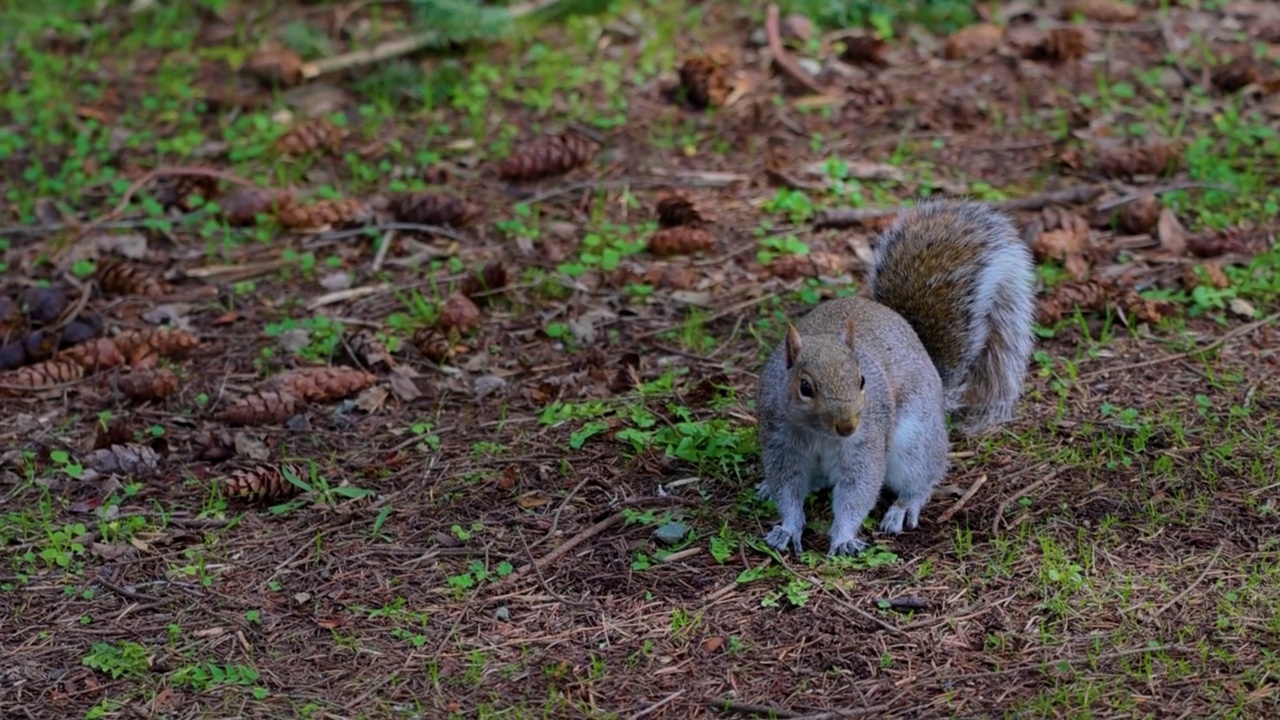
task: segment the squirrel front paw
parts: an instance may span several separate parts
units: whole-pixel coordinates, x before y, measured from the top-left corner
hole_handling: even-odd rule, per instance
[[[786,552],[789,546],[798,554],[801,552],[801,532],[792,532],[779,524],[774,527],[764,538],[765,542],[772,548],[781,552]]]
[[[854,538],[840,542],[833,542],[829,550],[828,555],[833,556],[851,556],[856,555],[867,549],[869,546],[867,542],[855,536]]]
[[[755,489],[756,497],[761,500],[767,500],[771,499],[771,495],[765,482],[759,482]]]

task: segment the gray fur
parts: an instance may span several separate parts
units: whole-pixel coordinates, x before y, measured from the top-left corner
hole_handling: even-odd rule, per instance
[[[801,339],[797,368],[788,371],[783,342],[776,347],[761,372],[757,403],[764,479],[757,487],[758,497],[774,500],[781,518],[764,538],[773,549],[800,551],[806,496],[831,486],[833,511],[829,554],[854,554],[868,546],[859,531],[886,485],[897,497],[881,519],[879,531],[893,535],[918,526],[919,514],[948,468],[945,415],[954,410],[963,433],[974,434],[1011,418],[1020,394],[1033,343],[1034,265],[1010,218],[982,204],[929,200],[901,216],[879,239],[868,279],[874,298],[889,287],[905,300],[899,308],[852,296],[823,303],[794,324]],[[833,431],[818,407],[791,397],[791,373],[804,371],[823,387],[820,410],[859,416],[856,432],[846,438]],[[928,323],[930,307],[954,309],[955,323]],[[853,319],[854,341],[846,346],[842,329],[847,319]],[[952,271],[929,275],[928,265],[958,265]],[[858,374],[865,376],[865,396],[858,411]],[[948,288],[959,297],[936,295]],[[953,256],[935,254],[940,245]],[[885,261],[895,249],[893,267]]]

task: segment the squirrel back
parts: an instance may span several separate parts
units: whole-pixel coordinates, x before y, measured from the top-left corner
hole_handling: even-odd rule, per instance
[[[1020,395],[1033,344],[1034,296],[1034,266],[1032,256],[1009,217],[984,204],[950,200],[928,200],[903,213],[878,237],[868,278],[871,298],[897,312],[912,326],[936,368],[944,386],[947,408],[956,414],[962,433],[973,434],[1010,419]]]

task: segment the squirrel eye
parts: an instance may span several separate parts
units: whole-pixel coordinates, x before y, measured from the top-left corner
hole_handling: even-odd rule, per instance
[[[807,379],[802,379],[800,383],[799,390],[802,397],[809,398],[813,397],[813,390],[810,381]]]
[[[861,377],[860,375],[859,389],[862,390],[865,386],[865,377],[863,374]]]

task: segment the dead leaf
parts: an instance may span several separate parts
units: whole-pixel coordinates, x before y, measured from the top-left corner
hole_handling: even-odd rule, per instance
[[[723,638],[719,636],[714,636],[705,639],[702,644],[703,651],[709,653],[713,653],[719,650],[723,645]]]
[[[944,56],[949,60],[970,59],[987,54],[996,48],[1004,37],[1004,28],[994,23],[978,23],[961,29],[949,37],[944,47]]]
[[[233,441],[236,456],[259,462],[266,461],[270,456],[270,452],[266,444],[261,439],[243,432],[236,432]]]
[[[91,553],[107,561],[113,561],[122,557],[131,551],[132,547],[127,544],[111,544],[95,542],[90,547]]]
[[[355,406],[368,413],[374,413],[383,405],[391,392],[385,387],[381,385],[375,385],[365,389],[358,394],[354,402]]]
[[[517,502],[520,508],[525,509],[530,509],[543,506],[549,504],[550,500],[546,497],[538,496],[535,494],[529,494],[519,498]]]
[[[1230,311],[1239,316],[1246,319],[1251,319],[1257,317],[1257,310],[1251,303],[1244,299],[1240,298],[1231,298],[1228,303]]]
[[[418,374],[409,366],[396,366],[388,377],[388,382],[391,392],[402,402],[412,402],[422,396],[422,392],[418,388],[413,379]]]
[[[1168,208],[1164,208],[1160,212],[1157,224],[1157,236],[1163,250],[1174,256],[1181,256],[1186,253],[1187,245],[1186,232],[1173,211]]]

